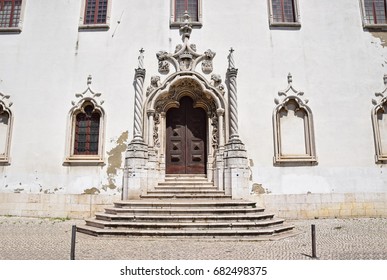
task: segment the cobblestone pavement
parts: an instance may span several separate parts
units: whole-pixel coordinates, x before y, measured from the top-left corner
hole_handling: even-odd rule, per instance
[[[387,219],[379,218],[361,218],[357,219],[323,219],[286,221],[295,225],[300,234],[277,241],[237,241],[186,239],[177,240],[154,238],[99,238],[77,233],[76,254],[76,259],[83,260],[123,260],[127,259],[144,260],[184,260],[188,259],[197,260],[252,260],[256,259],[279,260],[290,260],[294,259],[303,260],[310,259],[311,251],[311,224],[316,224],[317,244],[317,255],[319,259],[342,260],[368,259],[373,260],[387,259]],[[65,260],[70,258],[71,228],[73,224],[80,225],[85,223],[80,220],[43,219],[36,218],[0,217],[0,259],[7,260]]]

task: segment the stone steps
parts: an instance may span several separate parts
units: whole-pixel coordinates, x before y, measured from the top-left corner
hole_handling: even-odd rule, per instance
[[[246,221],[256,221],[268,219],[272,219],[274,216],[274,214],[261,214],[247,215],[243,214],[219,215],[134,215],[122,214],[120,215],[104,213],[97,213],[95,218],[99,220],[112,221],[137,221],[152,222],[156,221],[165,222],[169,221],[172,222],[212,222],[227,221],[231,222]]]
[[[196,230],[198,229],[176,230],[160,230],[138,229],[134,230],[126,229],[114,229],[114,236],[141,237],[189,237],[212,238],[233,237],[231,238],[240,237],[252,237],[257,238],[265,236],[273,237],[283,232],[293,229],[293,226],[282,226],[277,228],[253,229],[214,229],[208,230],[204,229]],[[81,232],[96,236],[112,236],[112,229],[103,229],[87,226],[77,227],[78,232]]]
[[[171,200],[173,201],[167,200],[137,200],[127,201],[123,200],[123,201],[114,202],[114,206],[118,208],[138,208],[145,207],[162,208],[187,207],[185,206],[194,207],[211,207],[215,208],[230,207],[236,208],[256,207],[254,202],[247,201],[243,200],[211,201],[205,200]]]
[[[86,220],[86,225],[89,226],[105,229],[135,229],[139,228],[148,229],[160,229],[164,230],[169,229],[246,229],[263,228],[261,227],[270,228],[279,225],[283,224],[284,220],[280,219],[273,219],[271,220],[267,220],[255,222],[248,221],[236,222],[171,222],[152,222],[146,223],[142,222],[114,221],[92,220]]]
[[[230,195],[226,195],[224,191],[220,191],[211,183],[207,182],[207,178],[194,176],[167,176],[165,182],[159,183],[155,189],[142,195],[140,200],[129,200],[115,202],[113,206],[106,208],[104,213],[97,213],[95,218],[86,220],[86,225],[80,226],[76,229],[80,232],[96,236],[150,237],[168,237],[177,238],[196,237],[201,239],[206,238],[234,238],[268,240],[290,235],[294,226],[285,224],[283,219],[275,219],[273,214],[265,213],[263,208],[257,207],[256,203],[244,200],[232,200]]]

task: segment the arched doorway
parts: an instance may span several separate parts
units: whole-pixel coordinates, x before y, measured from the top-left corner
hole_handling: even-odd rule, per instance
[[[172,108],[167,111],[166,118],[166,174],[206,174],[207,154],[207,113],[201,108],[193,108],[193,101],[189,96],[184,96],[179,101],[180,105],[179,108]]]

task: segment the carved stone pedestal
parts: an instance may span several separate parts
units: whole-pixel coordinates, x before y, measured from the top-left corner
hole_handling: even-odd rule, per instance
[[[148,146],[144,143],[140,141],[132,141],[128,146],[126,153],[125,160],[125,166],[123,182],[123,193],[122,198],[123,200],[130,199],[139,199],[143,191],[147,189],[148,171],[147,165],[148,163]]]
[[[226,194],[231,194],[233,199],[247,198],[249,194],[249,173],[250,173],[248,165],[247,152],[243,143],[238,139],[234,139],[225,145],[224,156],[224,182],[225,190]]]

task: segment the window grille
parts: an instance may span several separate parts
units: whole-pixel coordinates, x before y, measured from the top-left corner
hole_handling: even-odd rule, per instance
[[[296,22],[295,11],[294,1],[292,0],[272,0],[273,21],[276,22],[283,22],[281,23],[290,22]]]
[[[108,0],[87,0],[85,8],[84,24],[104,24],[106,23],[108,8]]]
[[[387,24],[387,18],[386,20],[387,10],[387,5],[386,0],[364,0],[364,6],[365,18],[366,24]]]
[[[198,0],[175,0],[175,21],[178,22],[183,22],[184,20],[183,16],[186,10],[190,16],[190,20],[194,22],[195,22],[199,21],[198,12]]]
[[[75,138],[74,149],[74,155],[98,155],[99,134],[100,124],[100,114],[97,112],[93,112],[94,108],[90,105],[88,105],[84,108],[84,112],[85,113],[81,112],[76,115]]]
[[[21,13],[22,1],[20,0],[0,0],[0,28],[18,27],[20,19]]]

